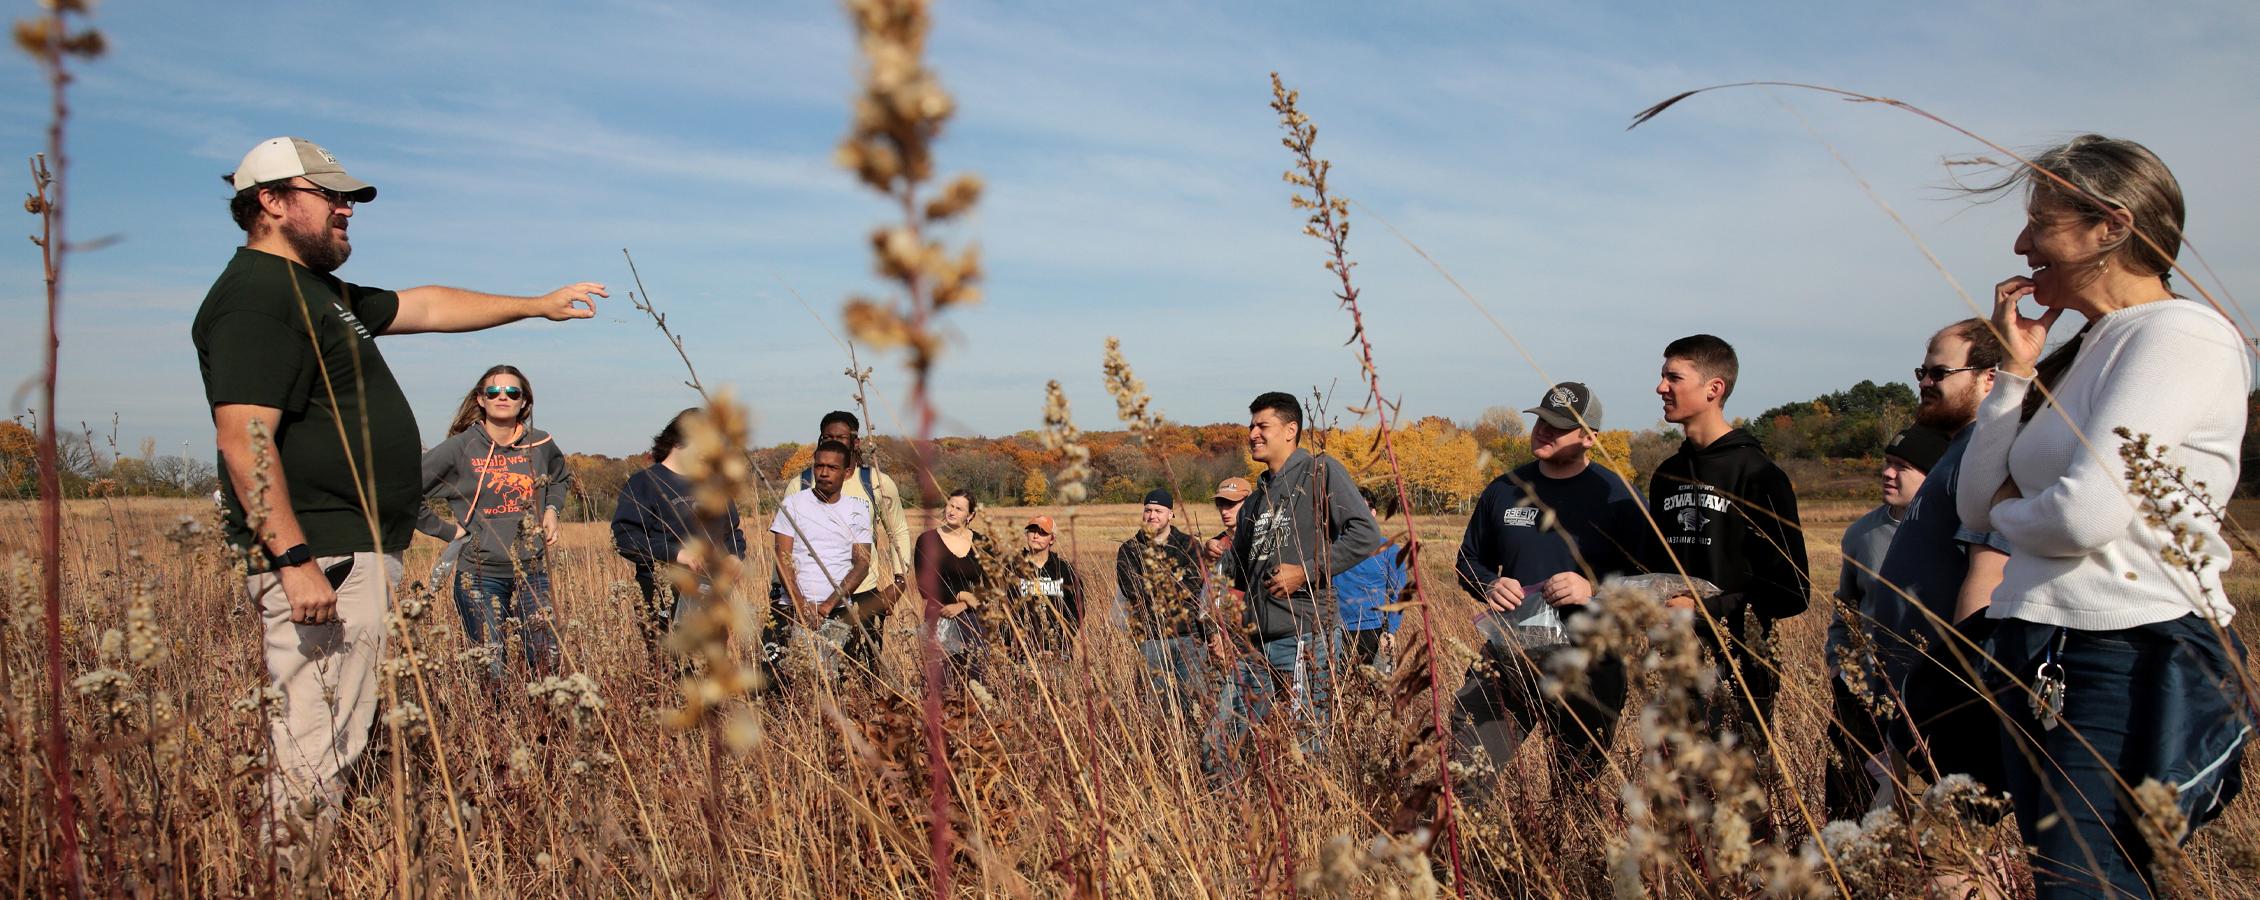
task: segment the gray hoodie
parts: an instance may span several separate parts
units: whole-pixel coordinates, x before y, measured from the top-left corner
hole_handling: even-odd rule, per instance
[[[1221,561],[1234,586],[1246,593],[1246,621],[1261,642],[1321,631],[1336,624],[1338,617],[1328,584],[1333,577],[1357,565],[1381,547],[1381,536],[1373,515],[1343,464],[1331,456],[1315,457],[1299,447],[1278,471],[1263,473],[1242,508],[1232,549]],[[1271,596],[1262,585],[1280,564],[1300,565],[1309,582],[1290,597]]]
[[[521,530],[537,528],[544,509],[564,507],[570,476],[563,453],[547,433],[529,426],[517,442],[503,445],[492,442],[483,425],[475,425],[451,436],[425,453],[421,464],[424,498],[444,500],[450,516],[443,519],[426,504],[419,514],[418,531],[449,541],[456,535],[456,526],[466,522],[470,538],[459,565],[482,575],[507,576],[519,568],[539,572],[547,542],[531,536],[521,537]]]

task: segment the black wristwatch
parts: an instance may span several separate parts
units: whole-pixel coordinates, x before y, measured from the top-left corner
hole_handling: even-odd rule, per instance
[[[302,542],[285,550],[279,554],[267,552],[267,558],[272,568],[278,570],[306,563],[313,559],[313,555],[309,546]]]

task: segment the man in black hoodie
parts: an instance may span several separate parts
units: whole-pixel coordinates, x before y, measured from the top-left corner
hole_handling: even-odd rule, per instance
[[[1330,586],[1330,580],[1375,553],[1382,540],[1372,514],[1343,465],[1331,456],[1315,457],[1298,447],[1303,409],[1291,394],[1271,392],[1260,395],[1250,405],[1249,454],[1267,467],[1243,504],[1231,549],[1224,555],[1223,566],[1233,586],[1245,593],[1244,625],[1248,640],[1234,665],[1211,737],[1218,751],[1225,751],[1255,722],[1267,716],[1274,694],[1282,694],[1307,721],[1318,724],[1327,718],[1338,645],[1338,613]],[[1307,753],[1319,749],[1316,728],[1310,728],[1302,742]]]
[[[1779,681],[1778,662],[1767,648],[1775,621],[1802,613],[1809,603],[1808,564],[1793,485],[1752,434],[1729,426],[1722,409],[1739,373],[1734,348],[1715,336],[1700,334],[1676,340],[1666,347],[1658,392],[1666,421],[1682,426],[1687,436],[1677,453],[1657,466],[1649,484],[1649,508],[1665,540],[1661,547],[1652,545],[1648,568],[1658,573],[1684,574],[1716,584],[1722,593],[1707,601],[1698,631],[1714,654],[1721,675],[1718,690],[1732,699],[1730,703],[1709,702],[1705,713],[1715,731],[1731,721],[1761,760]]]

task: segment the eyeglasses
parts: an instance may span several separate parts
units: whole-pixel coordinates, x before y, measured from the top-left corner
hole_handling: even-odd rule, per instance
[[[523,391],[519,386],[490,386],[483,388],[482,394],[488,399],[493,399],[505,397],[514,400],[521,398]]]
[[[1942,382],[1952,374],[1984,368],[1980,366],[1946,367],[1934,365],[1927,367],[1918,367],[1913,370],[1917,385],[1927,381],[1934,383]]]
[[[325,188],[294,185],[275,185],[273,189],[301,192],[314,194],[322,198],[332,207],[350,209],[356,205],[357,201],[345,194]]]

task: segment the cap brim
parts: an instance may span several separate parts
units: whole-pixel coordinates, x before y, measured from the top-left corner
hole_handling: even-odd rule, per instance
[[[316,185],[336,192],[357,203],[371,202],[377,194],[377,188],[343,173],[310,173],[302,176]]]
[[[1548,424],[1557,428],[1568,429],[1573,429],[1582,427],[1575,417],[1564,413],[1542,408],[1530,408],[1523,412],[1534,415]]]

